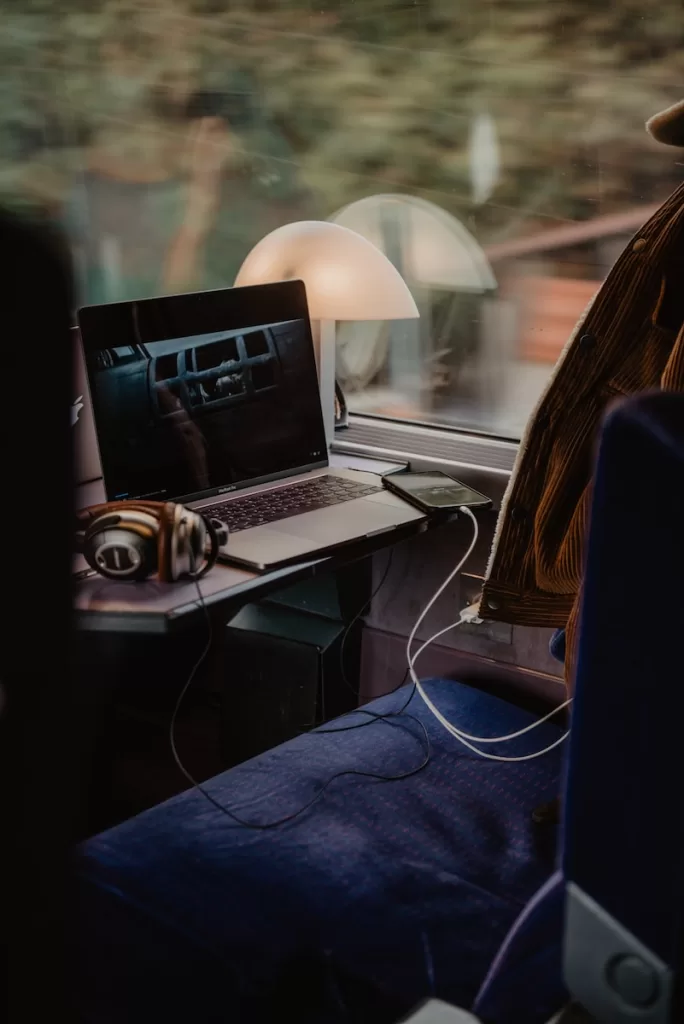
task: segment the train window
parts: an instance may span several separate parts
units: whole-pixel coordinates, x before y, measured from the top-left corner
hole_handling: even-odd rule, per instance
[[[410,0],[246,0],[237,6],[197,0],[105,0],[97,4],[28,0],[4,11],[0,50],[4,81],[0,109],[0,202],[40,208],[66,228],[73,248],[82,304],[229,286],[250,248],[278,225],[304,219],[332,219],[360,232],[383,249],[408,281],[422,315],[417,322],[338,325],[337,373],[351,411],[467,428],[518,438],[575,322],[632,234],[682,178],[678,155],[654,144],[643,130],[645,119],[681,96],[681,0],[575,0]],[[195,371],[202,372],[227,362],[269,357],[269,338],[256,332],[243,338],[195,350]],[[190,388],[199,402],[210,392],[262,386],[277,369],[251,367]],[[160,381],[175,373],[170,358],[157,364]]]

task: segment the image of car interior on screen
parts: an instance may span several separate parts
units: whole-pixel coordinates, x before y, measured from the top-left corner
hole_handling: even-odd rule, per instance
[[[117,498],[189,497],[207,490],[227,488],[321,460],[324,455],[319,394],[311,342],[306,323],[297,320],[274,324],[107,348],[90,352],[87,357],[98,426],[98,435],[108,494]]]

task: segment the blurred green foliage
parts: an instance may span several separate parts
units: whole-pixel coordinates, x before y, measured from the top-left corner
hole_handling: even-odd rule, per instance
[[[681,0],[323,0],[147,0],[142,3],[28,0],[11,5],[5,1],[0,39],[0,189],[5,194],[57,205],[91,138],[106,124],[131,117],[125,89],[113,89],[103,69],[112,47],[131,57],[121,73],[124,86],[142,75],[146,87],[172,89],[175,80],[188,75],[196,88],[249,91],[254,118],[242,142],[254,158],[279,162],[315,195],[322,216],[355,199],[375,193],[406,192],[424,196],[467,221],[481,239],[503,238],[571,219],[581,219],[660,199],[681,176],[676,153],[655,145],[642,129],[646,117],[684,95],[684,10]],[[477,210],[471,200],[468,143],[472,117],[484,111],[494,117],[500,145],[502,175],[489,202]]]

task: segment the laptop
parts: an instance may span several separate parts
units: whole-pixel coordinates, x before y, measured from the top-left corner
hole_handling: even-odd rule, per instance
[[[304,283],[291,281],[245,288],[234,288],[85,307],[78,314],[107,500],[164,500],[180,502],[229,525],[229,538],[220,555],[222,560],[259,571],[315,557],[347,543],[387,532],[424,518],[424,514],[382,488],[381,478],[365,472],[330,468]]]

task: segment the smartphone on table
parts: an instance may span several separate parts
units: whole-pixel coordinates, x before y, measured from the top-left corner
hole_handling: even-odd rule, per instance
[[[429,512],[456,510],[463,506],[473,509],[477,508],[486,509],[492,506],[491,499],[463,483],[440,471],[393,473],[382,478],[385,487],[422,511]]]

